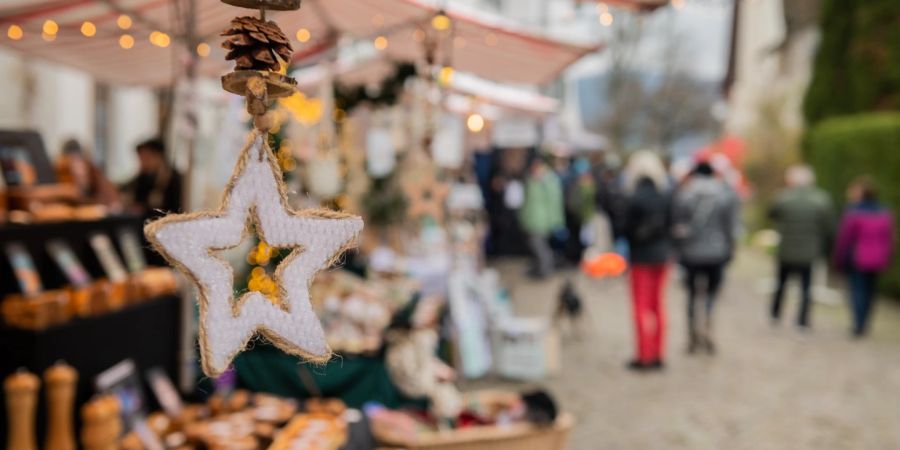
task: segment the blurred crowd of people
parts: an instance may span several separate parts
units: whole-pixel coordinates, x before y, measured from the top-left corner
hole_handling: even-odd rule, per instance
[[[695,161],[689,173],[675,176],[655,152],[642,151],[633,153],[621,169],[615,159],[594,161],[583,158],[565,160],[536,157],[530,163],[524,185],[524,198],[517,212],[534,259],[529,274],[536,278],[546,277],[565,261],[578,264],[586,257],[585,247],[618,253],[627,259],[636,339],[635,358],[627,363],[630,369],[643,371],[663,369],[666,330],[665,285],[673,263],[678,265],[686,293],[687,353],[716,353],[712,314],[729,265],[742,234],[741,197],[719,165],[705,160]],[[814,263],[829,256],[833,268],[847,275],[853,336],[860,337],[867,334],[879,276],[892,262],[895,234],[893,216],[879,201],[876,185],[865,176],[849,185],[844,214],[838,221],[828,194],[816,187],[814,170],[804,165],[795,165],[785,173],[786,186],[769,208],[769,218],[781,238],[776,253],[776,280],[769,313],[773,325],[777,325],[782,313],[786,287],[790,279],[799,278],[801,297],[796,323],[801,330],[809,329],[812,304]],[[571,283],[566,283],[566,298],[572,297]]]

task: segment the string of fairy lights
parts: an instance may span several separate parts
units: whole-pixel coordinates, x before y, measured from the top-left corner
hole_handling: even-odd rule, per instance
[[[443,10],[439,10],[422,26],[413,27],[411,38],[416,42],[427,46],[429,38],[427,29],[445,36],[453,27],[453,21]],[[118,38],[118,46],[124,50],[130,50],[136,45],[138,32],[134,26],[135,22],[130,15],[124,13],[117,16],[115,22],[117,29],[113,31]],[[597,21],[604,27],[612,26],[616,20],[612,10],[617,6],[616,0],[608,0],[608,2],[601,1],[596,3]],[[43,22],[40,31],[40,37],[46,42],[54,42],[63,29],[55,20],[48,19]],[[441,86],[451,85],[454,70],[450,63],[439,64],[435,69],[435,79]],[[172,37],[164,31],[152,30],[147,36],[149,43],[155,47],[168,48],[172,43]],[[480,132],[485,126],[485,118],[476,112],[471,112],[466,121],[467,128],[473,132]],[[27,38],[25,29],[19,24],[13,23],[8,25],[5,36],[10,40],[19,41]],[[98,35],[98,25],[89,20],[85,20],[77,28],[83,38],[92,38]],[[371,37],[371,44],[377,51],[385,51],[391,45],[386,31]],[[301,27],[296,32],[294,36],[299,43],[306,43],[312,40],[313,34],[309,29]],[[468,44],[463,36],[451,34],[449,43],[453,48],[462,49]],[[195,49],[198,56],[205,58],[211,54],[211,46],[205,42],[199,42]],[[498,36],[492,32],[487,32],[481,37],[486,46],[496,46],[499,42]],[[385,18],[377,13],[370,19],[376,28],[384,27]],[[677,10],[684,8],[687,0],[669,0],[668,5]],[[65,25],[66,30],[74,30],[76,26]]]
[[[119,47],[126,50],[132,49],[137,43],[136,36],[137,34],[132,17],[126,14],[121,14],[115,20]],[[43,22],[40,31],[40,38],[46,42],[54,42],[62,31],[62,27],[52,19],[48,19]],[[170,46],[173,38],[168,33],[158,30],[152,30],[147,36],[149,43],[155,47],[166,48]],[[7,26],[6,37],[13,41],[19,41],[27,38],[25,30],[21,25],[13,23]],[[98,35],[98,26],[90,20],[85,20],[77,27],[80,34],[85,38],[92,38]],[[209,43],[201,42],[196,47],[197,54],[202,57],[207,57],[212,52]]]
[[[133,48],[137,42],[133,30],[134,20],[128,14],[120,14],[116,20],[119,47],[126,50]],[[52,42],[56,40],[61,31],[60,25],[52,19],[46,19],[42,25],[40,35],[45,42]],[[172,42],[171,36],[166,32],[155,30],[149,33],[148,37],[149,43],[157,47],[168,48]],[[451,19],[445,14],[441,13],[435,15],[431,22],[432,27],[439,31],[447,31],[452,25]],[[6,31],[6,37],[11,40],[18,41],[26,38],[26,31],[21,25],[13,23],[9,25]],[[82,22],[78,29],[81,35],[86,38],[91,38],[97,36],[98,28],[94,22],[87,20]],[[296,31],[295,38],[301,43],[308,43],[312,38],[312,32],[306,28],[300,28]],[[377,35],[372,42],[373,46],[378,50],[386,50],[389,44],[388,37],[384,35]],[[202,57],[207,57],[212,52],[209,44],[201,41],[196,48],[197,54]],[[419,42],[425,40],[424,31],[417,29],[413,33],[413,39]],[[373,19],[373,24],[380,19],[383,24],[383,17],[376,15]],[[457,47],[464,46],[460,38],[456,40]],[[487,36],[488,42],[492,39],[496,44],[496,37]]]
[[[120,47],[127,50],[133,48],[136,43],[135,35],[132,30],[134,21],[128,14],[121,14],[116,19],[119,35],[118,42]],[[596,8],[598,21],[603,27],[614,25],[615,19],[611,5],[615,7],[615,0],[610,0],[610,4],[602,1],[596,3]],[[40,36],[46,42],[54,42],[61,31],[60,25],[52,19],[48,19],[42,24]],[[147,36],[150,44],[162,48],[168,48],[173,39],[168,33],[158,30],[154,30]],[[433,16],[430,23],[433,29],[439,31],[448,31],[452,26],[452,21],[447,14],[439,13]],[[21,25],[13,23],[8,26],[6,34],[7,38],[14,41],[18,41],[26,38],[26,33]],[[87,38],[97,36],[98,28],[94,22],[86,20],[78,28],[81,35]],[[378,50],[386,50],[390,44],[387,35],[378,35],[372,39],[372,45]],[[295,38],[301,43],[309,42],[313,37],[311,31],[306,28],[300,28],[296,31]],[[201,41],[196,48],[197,54],[202,57],[207,57],[212,52],[209,44]],[[498,39],[496,35],[491,32],[484,35],[484,44],[491,46],[497,45]],[[416,42],[423,42],[427,36],[421,28],[416,28],[411,35]],[[679,10],[685,7],[687,0],[669,0],[668,4],[673,8]],[[453,38],[453,47],[462,48],[466,45],[465,39],[459,35]],[[385,19],[380,15],[375,15],[372,19],[373,25],[378,26],[383,25]]]

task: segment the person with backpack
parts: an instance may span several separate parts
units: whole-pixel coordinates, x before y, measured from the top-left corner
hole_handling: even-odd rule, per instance
[[[724,271],[734,252],[739,226],[740,202],[734,190],[724,181],[716,177],[714,169],[706,162],[700,162],[675,194],[673,209],[673,233],[679,260],[685,271],[684,281],[687,293],[688,353],[694,353],[701,349],[711,354],[716,351],[712,335],[712,311],[723,279]],[[698,315],[696,304],[702,288],[704,301],[702,312]],[[697,320],[701,313],[702,319]]]
[[[629,251],[631,286],[637,345],[637,355],[627,366],[634,370],[660,370],[664,365],[665,309],[663,299],[667,271],[672,249],[670,234],[671,223],[670,210],[671,206],[670,181],[660,158],[654,152],[642,151],[634,154],[630,159],[624,173],[626,199],[623,216],[620,221],[624,237],[628,240]]]
[[[892,261],[895,238],[895,229],[893,216],[878,200],[878,195],[874,184],[868,177],[862,177],[852,184],[850,190],[851,205],[847,208],[841,220],[833,257],[835,268],[849,275],[850,303],[853,320],[852,333],[855,338],[863,337],[867,331],[875,296],[879,274],[889,267]]]

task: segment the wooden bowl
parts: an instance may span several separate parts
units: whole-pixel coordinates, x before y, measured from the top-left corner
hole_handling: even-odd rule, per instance
[[[231,93],[243,96],[247,95],[247,84],[248,80],[254,77],[262,77],[266,82],[268,99],[274,99],[293,95],[297,82],[292,78],[274,72],[253,70],[236,70],[222,77],[222,88]]]

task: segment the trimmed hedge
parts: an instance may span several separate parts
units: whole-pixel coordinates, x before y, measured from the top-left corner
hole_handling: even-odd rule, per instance
[[[837,205],[844,205],[847,185],[855,178],[864,174],[870,175],[877,184],[882,202],[890,208],[900,220],[900,112],[887,113],[872,113],[838,117],[822,121],[809,130],[805,142],[807,159],[816,171],[819,184],[833,196]],[[896,261],[888,275],[883,277],[882,285],[891,295],[900,295],[900,261]],[[900,245],[896,252],[900,260]]]
[[[826,118],[872,111],[888,111],[900,109],[900,0],[822,0],[820,19],[822,37],[815,60],[813,76],[804,103],[804,110],[807,122],[813,124]]]

